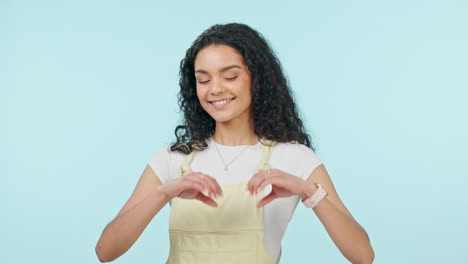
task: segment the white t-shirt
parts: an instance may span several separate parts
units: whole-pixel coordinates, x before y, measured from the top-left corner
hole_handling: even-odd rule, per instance
[[[227,146],[218,144],[214,142],[212,138],[207,139],[208,147],[202,151],[197,151],[190,166],[192,172],[202,172],[209,175],[217,180],[220,185],[227,184],[238,184],[241,182],[247,182],[257,171],[260,165],[263,145],[259,142],[255,145]],[[285,233],[287,225],[292,216],[301,197],[295,195],[287,198],[277,198],[264,206],[264,232],[266,249],[275,264],[279,255],[281,247],[281,241]],[[278,142],[271,152],[269,163],[271,168],[278,169],[302,179],[306,180],[313,170],[319,166],[322,162],[316,155],[313,150],[302,144],[296,143],[286,143]],[[187,156],[177,151],[173,152],[169,146],[163,148],[157,153],[152,158],[148,163],[163,184],[180,176],[181,172],[180,168]],[[264,194],[267,195],[271,190],[271,184],[265,188]],[[229,170],[225,172],[222,158],[227,165],[228,163]],[[218,154],[214,144],[216,145],[220,153]]]

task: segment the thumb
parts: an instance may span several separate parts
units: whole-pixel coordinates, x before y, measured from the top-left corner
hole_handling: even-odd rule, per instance
[[[259,201],[257,205],[257,208],[259,208],[265,205],[271,201],[279,197],[277,195],[276,193],[272,191],[273,192],[271,192],[266,196]]]
[[[199,192],[195,198],[195,199],[199,200],[204,203],[213,207],[217,207],[218,205],[214,200],[207,196]]]

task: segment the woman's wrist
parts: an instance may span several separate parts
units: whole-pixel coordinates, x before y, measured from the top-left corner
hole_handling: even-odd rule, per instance
[[[313,195],[317,190],[318,188],[315,183],[309,182],[310,181],[305,181],[304,188],[300,193],[299,195],[301,196],[302,200],[303,201],[307,199]]]
[[[170,193],[170,191],[168,189],[169,186],[166,184],[162,184],[158,186],[155,191],[158,194],[156,195],[160,195],[163,199],[168,201],[174,198]]]

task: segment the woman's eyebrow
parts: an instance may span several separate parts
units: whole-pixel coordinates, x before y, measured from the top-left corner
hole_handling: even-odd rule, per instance
[[[221,68],[219,72],[221,73],[233,68],[237,68],[241,69],[241,67],[237,65],[232,65],[228,66]],[[202,69],[199,69],[195,71],[195,73],[199,73],[208,74],[208,72]]]

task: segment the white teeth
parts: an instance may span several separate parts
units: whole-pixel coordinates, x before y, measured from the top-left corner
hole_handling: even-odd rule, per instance
[[[228,99],[224,100],[215,102],[212,102],[212,104],[218,105],[226,103],[234,99]]]

